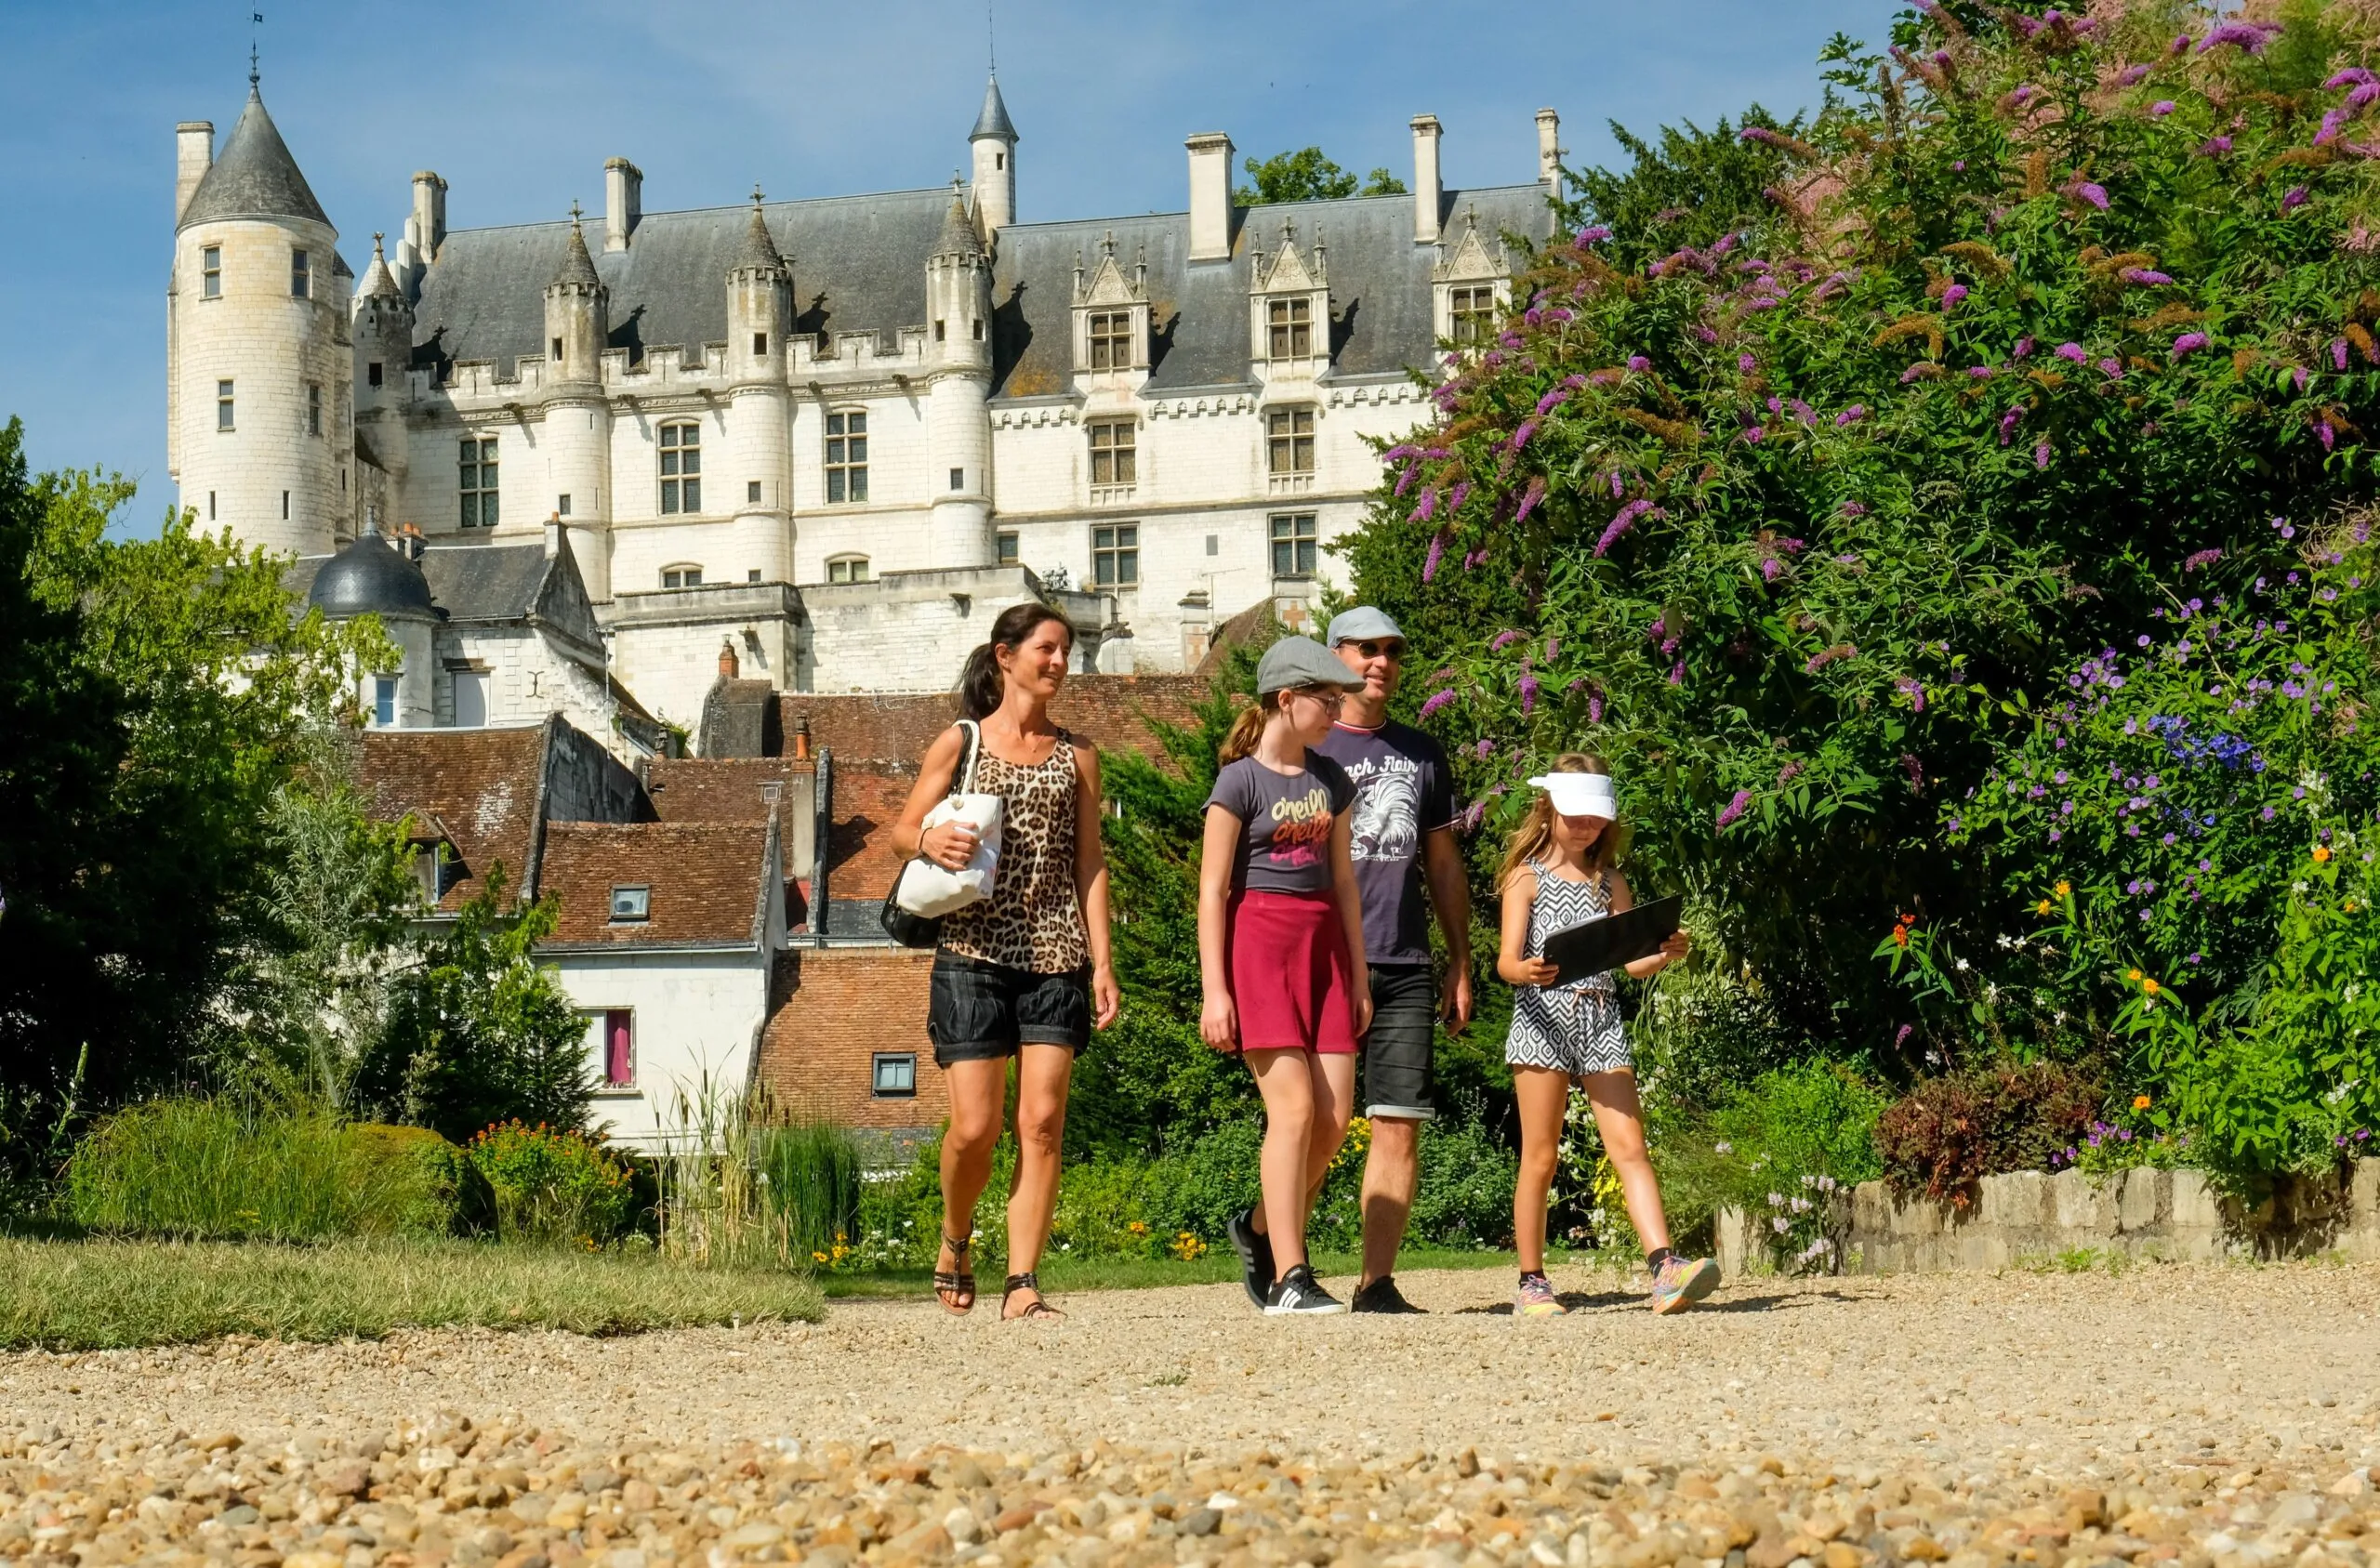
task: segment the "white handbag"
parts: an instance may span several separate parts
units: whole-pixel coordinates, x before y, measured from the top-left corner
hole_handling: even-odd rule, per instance
[[[967,734],[965,759],[957,790],[929,810],[921,824],[921,833],[956,820],[972,825],[979,835],[975,851],[964,867],[955,872],[920,855],[906,863],[896,887],[894,902],[908,914],[930,918],[942,916],[991,896],[1002,838],[1003,797],[973,792],[976,766],[983,746],[979,724],[964,718],[959,722]]]

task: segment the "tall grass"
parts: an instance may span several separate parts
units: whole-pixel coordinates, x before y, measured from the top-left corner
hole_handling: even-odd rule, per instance
[[[456,1172],[451,1145],[415,1129],[350,1127],[324,1111],[242,1104],[226,1099],[166,1099],[138,1105],[112,1115],[77,1147],[67,1167],[62,1204],[67,1218],[93,1231],[112,1234],[291,1241],[438,1232],[452,1220]]]
[[[658,1192],[656,1210],[661,1250],[666,1257],[700,1265],[807,1270],[821,1261],[833,1261],[856,1236],[862,1166],[858,1147],[846,1128],[783,1114],[763,1091],[731,1091],[704,1076],[692,1094],[681,1088],[672,1107],[672,1126],[655,1163]]]

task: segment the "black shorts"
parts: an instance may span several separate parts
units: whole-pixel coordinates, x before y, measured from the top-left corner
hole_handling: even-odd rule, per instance
[[[1373,1011],[1370,1025],[1360,1045],[1366,1116],[1434,1120],[1435,1112],[1431,1080],[1438,991],[1432,967],[1426,964],[1374,965],[1369,970]]]
[[[1090,968],[1048,975],[1025,971],[945,952],[937,952],[932,969],[928,1027],[937,1066],[946,1068],[955,1061],[1000,1059],[1015,1055],[1023,1043],[1055,1044],[1078,1051],[1088,1045],[1091,1032]]]

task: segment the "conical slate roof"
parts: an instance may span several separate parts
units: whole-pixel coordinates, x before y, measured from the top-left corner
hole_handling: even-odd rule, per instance
[[[376,234],[373,259],[360,292],[363,296],[383,296],[402,298],[402,293],[387,266],[381,244],[381,236]]]
[[[1010,118],[994,75],[989,81],[982,109],[969,138],[970,142],[988,137],[1004,139],[1012,143],[1021,139]]]
[[[585,243],[581,225],[575,216],[562,261],[548,287],[576,285],[592,291],[602,288],[602,284]]]
[[[743,240],[737,251],[732,270],[784,270],[784,262],[770,232],[760,208],[756,204]]]
[[[933,252],[937,256],[982,256],[985,252],[981,238],[959,196],[955,191]]]
[[[177,228],[225,218],[302,217],[328,225],[328,220],[261,101],[260,93],[252,86],[251,95],[229,138],[194,191]]]

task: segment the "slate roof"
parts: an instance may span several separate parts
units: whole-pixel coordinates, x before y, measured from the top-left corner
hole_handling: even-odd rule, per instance
[[[989,78],[984,103],[977,121],[969,137],[970,142],[988,137],[1003,138],[1012,143],[1020,138],[1011,120],[997,84],[997,77]]]
[[[890,353],[898,329],[926,323],[925,262],[934,248],[950,194],[943,189],[763,204],[761,209],[779,252],[791,257],[797,331],[835,333],[874,330]],[[561,222],[451,231],[425,276],[415,313],[425,349],[416,361],[492,360],[507,374],[515,356],[544,352],[543,290],[563,262],[572,224]],[[693,353],[727,336],[727,280],[748,233],[751,206],[746,205],[643,215],[627,250],[590,258],[609,292],[610,343],[639,357],[654,347],[678,346]]]
[[[259,91],[253,86],[250,96],[231,133],[193,191],[178,221],[178,230],[201,222],[245,217],[298,217],[330,224],[262,102]]]
[[[734,270],[783,270],[783,258],[768,228],[765,215],[756,204],[734,264]]]
[[[603,286],[585,244],[581,223],[575,216],[564,244],[562,258],[548,286],[572,285],[595,290]]]
[[[507,545],[431,545],[423,551],[417,565],[436,608],[444,613],[450,624],[518,621],[541,609],[549,573],[555,564],[539,542]],[[284,573],[284,586],[300,598],[310,597],[317,576],[334,556],[298,557]]]
[[[752,823],[548,824],[540,870],[539,892],[559,897],[558,925],[539,950],[759,945],[766,937],[768,897],[781,895],[781,875],[767,862],[772,822]],[[627,884],[649,888],[649,917],[641,923],[611,921],[610,889]]]
[[[361,293],[364,296],[386,296],[402,297],[402,292],[386,264],[380,236],[376,234],[373,259],[367,271]]]

